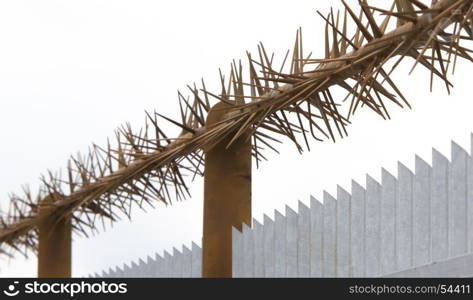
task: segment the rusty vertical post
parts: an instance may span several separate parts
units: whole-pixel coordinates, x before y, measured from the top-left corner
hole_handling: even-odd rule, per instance
[[[204,204],[203,239],[203,256],[202,273],[203,277],[232,277],[232,226],[240,230],[242,223],[251,224],[251,141],[247,135],[243,135],[227,149],[231,136],[225,139],[210,149],[205,149]],[[206,126],[210,127],[221,120],[224,113],[228,111],[229,105],[224,103],[219,103],[210,110],[207,119]]]
[[[53,207],[54,197],[50,195],[41,201],[39,211],[40,221],[38,227],[39,234],[38,243],[38,278],[44,278],[48,277],[65,278],[71,276],[71,221],[69,217],[59,220],[55,219],[50,216],[43,218]]]

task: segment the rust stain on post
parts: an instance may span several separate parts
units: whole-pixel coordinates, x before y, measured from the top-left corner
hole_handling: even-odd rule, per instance
[[[203,258],[202,273],[203,277],[232,277],[232,226],[240,230],[242,223],[251,224],[251,141],[247,134],[242,136],[227,149],[226,148],[232,136],[231,135],[210,149],[205,149],[204,207],[203,236]],[[207,127],[219,122],[228,111],[229,105],[222,102],[214,106],[208,114],[206,125]]]
[[[38,278],[48,278],[52,277],[59,278],[66,278],[71,276],[71,221],[69,216],[58,221],[58,220],[49,217],[47,218],[42,218],[38,227],[39,232],[38,253]],[[41,201],[39,213],[40,218],[43,215],[54,208],[53,203],[55,197],[49,196]]]

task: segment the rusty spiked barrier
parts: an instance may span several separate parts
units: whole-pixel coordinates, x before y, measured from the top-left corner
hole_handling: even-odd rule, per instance
[[[2,215],[0,230],[1,251],[9,256],[16,250],[26,255],[29,250],[36,251],[38,247],[38,226],[46,218],[58,223],[70,217],[72,231],[78,234],[87,235],[98,230],[99,224],[116,221],[122,216],[131,217],[133,207],[153,206],[159,202],[170,204],[172,199],[180,200],[189,195],[185,175],[204,175],[204,152],[223,143],[229,149],[242,138],[251,140],[251,152],[257,164],[265,159],[264,152],[267,148],[276,151],[281,135],[294,143],[299,152],[309,145],[310,137],[318,141],[346,136],[351,116],[362,107],[367,107],[383,118],[389,119],[388,102],[403,107],[410,105],[391,77],[392,72],[409,56],[415,59],[414,67],[421,64],[431,72],[431,86],[435,77],[443,81],[448,91],[452,86],[446,74],[454,70],[458,58],[472,61],[467,43],[473,39],[473,4],[471,0],[441,0],[430,6],[418,0],[394,0],[388,8],[375,7],[359,0],[360,10],[358,14],[343,1],[344,11],[320,16],[325,20],[325,56],[319,60],[303,53],[302,32],[298,31],[292,54],[287,53],[281,66],[276,66],[274,56],[268,53],[262,44],[258,45],[257,55],[248,54],[245,76],[243,63],[233,61],[229,77],[220,74],[222,88],[218,93],[207,90],[205,84],[189,86],[190,97],[178,93],[180,121],[156,113],[148,113],[145,127],[135,132],[128,123],[116,131],[116,146],[109,142],[105,148],[94,144],[88,154],[71,157],[63,173],[49,172],[43,176],[39,190],[35,194],[25,187],[23,195],[11,194],[10,199],[10,210]],[[214,103],[226,103],[230,108],[212,127],[206,126],[206,117]],[[175,139],[164,132],[160,119],[170,122],[183,130]],[[50,208],[44,213],[39,213],[39,203],[48,195],[55,195]],[[334,99],[332,91],[335,87],[347,91],[346,99]],[[394,62],[390,69],[386,70],[388,60]]]

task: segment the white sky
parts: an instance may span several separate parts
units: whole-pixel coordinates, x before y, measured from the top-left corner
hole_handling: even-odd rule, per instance
[[[314,11],[328,12],[330,5],[340,9],[340,1],[252,1],[242,0],[237,3],[220,1],[130,1],[118,0],[44,1],[7,0],[0,3],[0,204],[7,209],[9,192],[20,192],[23,184],[37,185],[40,174],[49,169],[56,170],[64,166],[69,155],[80,151],[85,152],[92,141],[102,145],[119,125],[129,121],[136,129],[144,123],[144,110],[157,110],[166,115],[177,115],[176,91],[203,77],[208,82],[216,82],[219,66],[226,72],[232,59],[244,59],[246,50],[255,51],[257,42],[262,41],[268,49],[282,55],[292,46],[297,28],[302,25],[306,52],[313,51],[316,57],[323,56],[323,24]],[[412,168],[415,152],[430,163],[432,145],[449,157],[451,138],[469,151],[470,133],[473,128],[471,93],[471,66],[462,60],[451,79],[455,87],[450,97],[438,80],[433,94],[429,92],[429,74],[419,70],[408,76],[412,61],[405,61],[403,69],[397,72],[397,83],[414,107],[411,111],[401,110],[391,105],[392,120],[384,121],[370,112],[360,113],[349,128],[349,137],[337,142],[311,143],[312,151],[299,155],[293,146],[286,142],[280,155],[272,155],[253,175],[253,215],[261,221],[263,212],[272,217],[274,208],[283,211],[286,204],[296,209],[298,200],[308,203],[310,193],[320,199],[324,189],[335,195],[336,183],[349,190],[351,178],[364,185],[367,172],[376,179],[380,179],[380,166],[396,174],[398,159]],[[195,241],[200,244],[202,225],[202,180],[198,179],[192,184],[193,198],[169,207],[161,205],[147,213],[135,212],[133,222],[126,220],[90,239],[76,238],[73,245],[73,276],[81,276],[158,252]],[[34,257],[27,259],[18,256],[11,260],[0,258],[0,277],[36,276],[36,261]]]

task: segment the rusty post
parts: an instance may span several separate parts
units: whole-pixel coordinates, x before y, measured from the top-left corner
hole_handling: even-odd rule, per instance
[[[54,197],[50,195],[41,201],[39,211],[40,220],[38,227],[39,234],[38,243],[38,278],[45,278],[51,277],[60,278],[71,277],[71,221],[69,217],[59,220],[56,219],[51,216],[44,217],[47,213],[53,209]]]
[[[242,136],[227,149],[231,136],[226,138],[210,149],[205,149],[204,207],[203,236],[203,254],[202,277],[232,277],[232,226],[240,230],[242,223],[251,224],[251,142],[247,134]],[[220,121],[224,114],[228,111],[229,105],[222,102],[214,106],[208,114],[206,125],[208,127]]]

